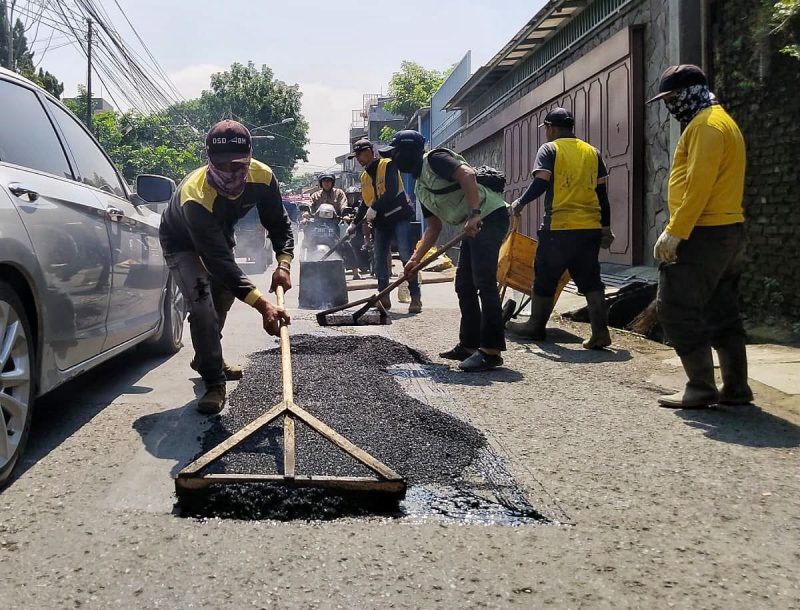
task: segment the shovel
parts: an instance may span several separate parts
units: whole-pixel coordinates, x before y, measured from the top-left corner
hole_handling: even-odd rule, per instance
[[[412,276],[432,263],[448,250],[464,239],[466,233],[462,232],[436,250],[436,253],[427,256],[410,270],[405,272],[396,280],[384,289],[374,295],[319,312],[316,316],[318,323],[322,326],[332,325],[326,316],[350,308],[362,305],[362,307],[352,314],[352,319],[345,322],[336,321],[335,325],[359,325],[359,319],[373,306],[378,308],[380,315],[380,324],[388,324],[388,314],[380,302],[380,298],[390,293]]]

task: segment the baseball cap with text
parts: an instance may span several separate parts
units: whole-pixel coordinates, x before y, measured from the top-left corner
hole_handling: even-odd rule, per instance
[[[231,120],[223,120],[213,126],[206,136],[206,150],[212,163],[222,163],[248,160],[252,153],[251,135],[247,128],[239,122]]]

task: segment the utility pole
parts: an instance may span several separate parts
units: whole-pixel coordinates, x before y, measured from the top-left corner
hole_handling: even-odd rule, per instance
[[[87,56],[88,60],[87,73],[87,90],[86,113],[86,119],[85,119],[87,128],[93,133],[92,116],[93,112],[92,93],[92,25],[93,23],[91,19],[87,19],[88,31],[88,41]]]

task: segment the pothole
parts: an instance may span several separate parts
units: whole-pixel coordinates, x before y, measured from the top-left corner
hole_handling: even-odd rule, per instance
[[[408,480],[409,489],[399,509],[387,512],[380,502],[374,504],[361,495],[353,503],[351,494],[338,495],[327,490],[257,483],[216,485],[204,492],[202,501],[182,507],[184,516],[247,519],[334,519],[340,517],[382,515],[398,518],[435,519],[480,524],[529,525],[548,521],[530,502],[482,433],[444,404],[453,399],[431,376],[432,365],[410,348],[380,336],[337,336],[299,335],[292,338],[295,402]],[[230,406],[217,418],[201,440],[203,454],[282,400],[280,351],[270,350],[253,354],[241,381],[230,397]],[[283,439],[279,421],[252,436],[245,443],[208,467],[209,474],[282,474]],[[296,431],[297,473],[309,475],[336,476],[370,476],[369,470],[310,429],[298,425]]]

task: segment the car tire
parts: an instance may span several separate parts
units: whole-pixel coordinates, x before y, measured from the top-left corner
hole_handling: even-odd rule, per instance
[[[158,338],[153,341],[151,345],[154,352],[163,355],[172,355],[180,351],[183,345],[182,341],[185,317],[187,313],[185,299],[171,276],[167,283],[163,307],[163,317],[162,330]]]
[[[0,489],[7,485],[24,452],[30,431],[37,375],[36,371],[35,342],[24,306],[16,291],[6,282],[0,281]]]

